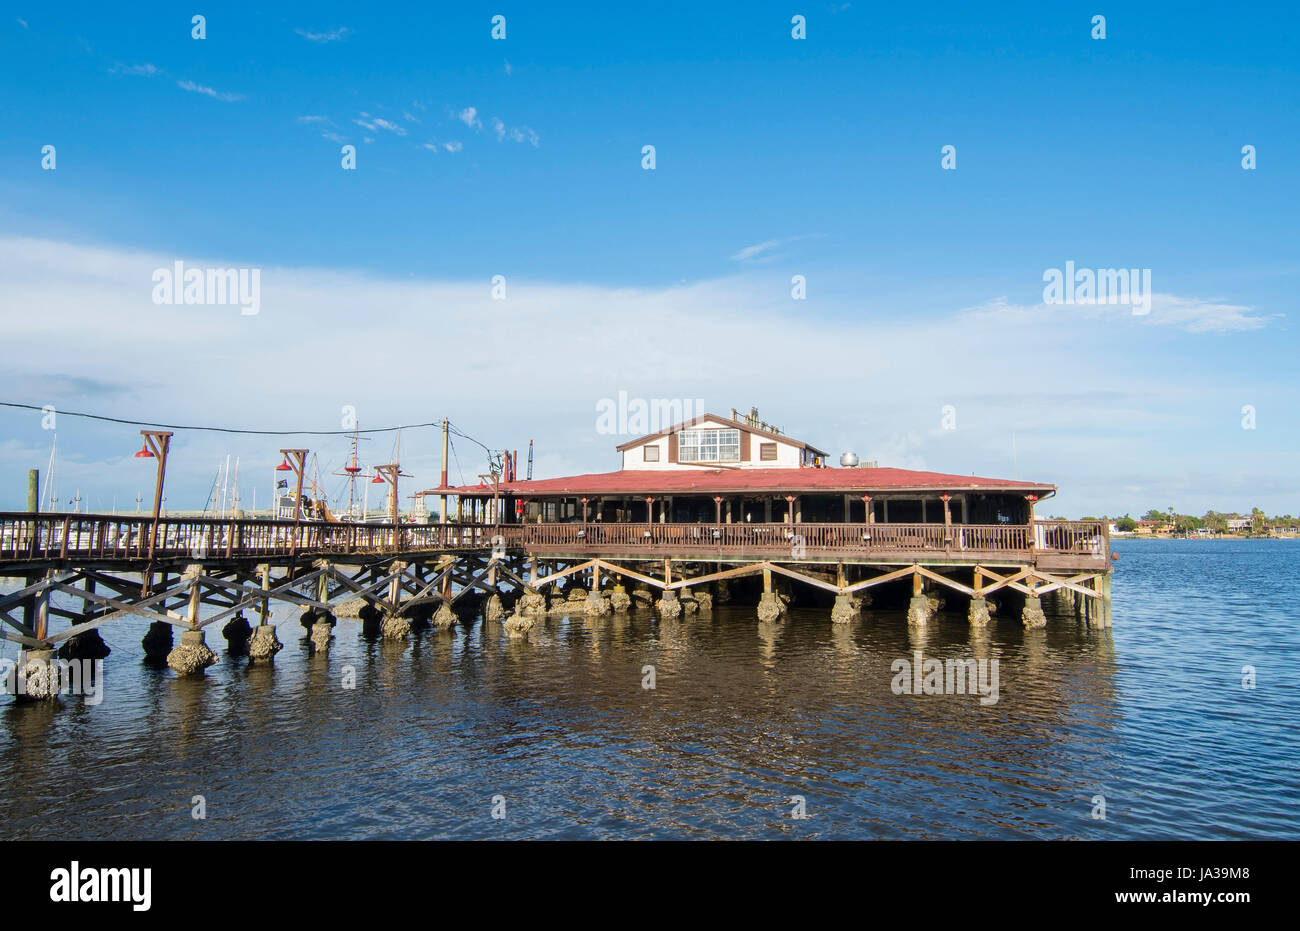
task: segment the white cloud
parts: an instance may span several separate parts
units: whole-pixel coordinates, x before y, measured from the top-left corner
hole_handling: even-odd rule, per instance
[[[347,27],[342,27],[337,29],[324,32],[314,32],[303,29],[295,29],[296,33],[310,41],[318,43],[328,43],[341,40],[345,38],[353,31]]]
[[[443,146],[446,151],[454,153],[462,150],[463,146],[459,141],[452,141],[443,144]]]
[[[177,86],[186,91],[205,95],[226,102],[232,102],[244,99],[244,95],[219,92],[208,86],[200,85],[188,80],[177,81]]]
[[[25,29],[29,29],[29,24],[24,20],[19,18],[15,20]]]
[[[580,358],[584,365],[550,368],[546,378],[529,382],[529,409],[519,410],[517,357],[484,352],[439,353],[437,366],[409,366],[410,334],[437,307],[441,345],[480,346],[482,318],[502,312],[486,280],[430,280],[329,269],[263,267],[260,314],[243,318],[237,308],[153,305],[151,272],[182,258],[188,266],[261,266],[257,256],[198,256],[140,252],[0,235],[0,313],[6,321],[7,364],[0,374],[0,395],[10,400],[169,422],[230,422],[249,427],[333,429],[340,404],[356,405],[364,426],[427,421],[445,415],[497,448],[525,445],[545,408],[539,451],[549,474],[618,468],[611,442],[593,435],[595,401],[626,389],[632,396],[702,398],[713,411],[757,404],[768,419],[834,453],[851,448],[881,464],[1057,482],[1063,488],[1051,511],[1076,515],[1129,506],[1123,486],[1195,490],[1205,476],[1188,472],[1186,449],[1204,447],[1206,427],[1226,418],[1234,429],[1242,402],[1270,410],[1273,429],[1286,433],[1295,417],[1282,399],[1268,406],[1266,381],[1207,379],[1202,368],[1140,364],[1170,338],[1138,318],[1091,318],[1052,308],[1014,308],[995,302],[971,310],[905,315],[867,295],[845,303],[792,301],[783,276],[744,274],[677,287],[623,287],[512,278],[507,307],[515,331],[528,334],[529,358]],[[174,507],[206,493],[213,465],[228,452],[242,455],[250,477],[278,461],[275,441],[186,434],[179,437],[168,481]],[[383,379],[352,379],[326,386],[283,364],[281,333],[295,333],[295,355],[304,359],[336,358],[342,346],[364,344],[373,370],[394,366],[404,374],[400,393]],[[133,500],[137,478],[106,467],[117,447],[86,446],[82,489]],[[403,434],[403,462],[414,475],[411,490],[436,485],[436,432]],[[1239,455],[1240,471],[1262,488],[1288,488],[1291,462]],[[40,387],[51,345],[58,345],[63,370],[94,373],[103,388]],[[1181,308],[1188,321],[1233,320],[1235,304],[1172,298],[1152,310]],[[218,412],[192,374],[197,369],[222,372],[223,404]],[[178,346],[188,347],[187,364],[138,368],[138,358],[173,358]],[[0,471],[31,468],[30,454],[0,450]],[[478,386],[430,412],[427,397],[447,398],[446,384]],[[1280,491],[1259,496],[1260,507],[1295,510]],[[944,404],[956,406],[958,430],[937,431]],[[647,321],[675,340],[645,341]],[[70,457],[82,427],[67,430]],[[113,442],[126,447],[134,431],[121,430]],[[266,416],[265,398],[276,397],[274,419]],[[1009,452],[1014,430],[1018,460]]]
[[[478,117],[476,108],[471,106],[460,111],[455,117],[465,124],[469,128],[478,130],[482,128],[482,123]]]
[[[327,117],[320,115],[305,115],[297,117],[297,122],[304,124],[322,124],[333,125]]]

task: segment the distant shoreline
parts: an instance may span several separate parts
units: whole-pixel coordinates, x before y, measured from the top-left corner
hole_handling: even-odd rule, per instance
[[[1228,535],[1202,536],[1163,536],[1128,534],[1112,534],[1110,536],[1111,541],[1122,540],[1157,541],[1183,540],[1201,542],[1282,540],[1291,541],[1300,540],[1300,535],[1282,536],[1250,536]]]

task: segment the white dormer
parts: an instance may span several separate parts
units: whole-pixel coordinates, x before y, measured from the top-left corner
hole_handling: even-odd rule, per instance
[[[624,470],[722,469],[796,468],[824,464],[827,453],[787,436],[735,419],[707,414],[618,446]]]

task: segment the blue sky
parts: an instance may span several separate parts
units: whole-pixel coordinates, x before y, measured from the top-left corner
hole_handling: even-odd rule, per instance
[[[1189,4],[937,4],[918,10],[859,4],[581,5],[453,5],[397,11],[328,3],[268,12],[256,4],[108,7],[15,3],[0,22],[0,296],[9,349],[0,379],[4,400],[173,422],[334,429],[341,404],[359,406],[364,427],[449,417],[495,448],[539,441],[539,474],[614,469],[617,438],[594,434],[594,403],[613,396],[704,398],[713,411],[758,405],[764,416],[826,449],[852,448],[887,464],[1053,481],[1063,488],[1053,513],[1120,513],[1153,505],[1297,512],[1295,332],[1298,52],[1296,10]],[[58,493],[133,503],[139,480],[119,455],[134,431],[62,420]],[[263,269],[262,311],[154,306],[148,271],[175,261]],[[1043,271],[1072,261],[1084,268],[1152,268],[1153,313],[1042,305]],[[266,442],[182,436],[169,485],[177,505],[200,504],[219,458],[269,459]],[[26,468],[45,465],[50,441],[35,415],[0,413],[0,507],[21,506]],[[436,441],[432,434],[403,439],[418,486],[436,483]],[[340,169],[340,145],[357,146],[358,170]],[[207,39],[191,39],[190,12],[206,15]],[[321,468],[342,458],[343,443],[324,442]],[[489,280],[506,276],[508,300],[490,301]],[[792,14],[807,17],[807,40],[790,38]],[[808,300],[790,300],[794,274],[807,278]],[[942,406],[956,408],[958,429],[939,429]],[[1255,145],[1259,168],[1243,171],[1241,147]],[[956,146],[957,170],[940,168],[942,146]],[[490,38],[492,15],[506,16],[506,40]],[[58,168],[41,170],[41,146],[53,144]],[[656,170],[640,168],[645,144],[656,146]],[[1090,38],[1096,13],[1106,15],[1106,39]],[[1242,430],[1242,406],[1256,408],[1256,430]]]

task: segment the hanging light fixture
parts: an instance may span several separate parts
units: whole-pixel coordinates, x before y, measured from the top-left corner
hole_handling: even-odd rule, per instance
[[[142,447],[140,451],[134,454],[134,458],[155,458],[155,454],[148,449],[147,441],[142,441]]]
[[[275,468],[276,471],[292,471],[292,467],[290,465],[287,460],[287,456],[285,456],[281,464]]]
[[[376,484],[384,482],[383,476],[377,473],[371,481],[372,484]]]

